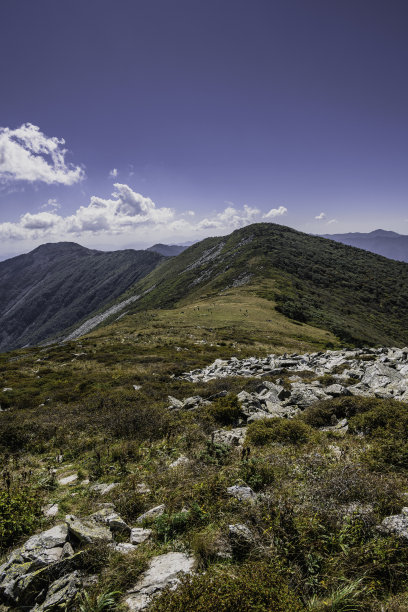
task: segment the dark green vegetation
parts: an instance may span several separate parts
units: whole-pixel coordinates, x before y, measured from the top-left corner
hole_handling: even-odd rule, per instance
[[[201,300],[207,303],[221,291],[242,285],[251,288],[254,294],[273,302],[279,312],[299,322],[329,330],[344,342],[364,344],[402,345],[408,343],[408,312],[406,308],[408,297],[408,266],[404,263],[388,260],[380,256],[321,238],[307,235],[287,227],[268,223],[252,225],[236,231],[227,237],[207,239],[189,248],[176,258],[166,261],[133,288],[129,295],[155,287],[130,309],[134,312],[155,308],[169,308]]]
[[[0,350],[8,350],[30,344],[39,343],[78,322],[91,313],[119,296],[128,288],[152,270],[163,258],[155,252],[129,250],[110,252],[104,252],[87,249],[74,243],[44,244],[30,253],[0,262]]]

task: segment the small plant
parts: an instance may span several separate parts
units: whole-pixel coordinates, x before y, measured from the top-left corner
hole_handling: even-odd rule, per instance
[[[249,444],[262,445],[273,442],[284,444],[303,444],[311,440],[314,432],[310,426],[298,419],[291,419],[271,418],[269,419],[261,419],[252,423],[248,427],[246,440]]]
[[[93,596],[86,591],[81,594],[80,598],[80,602],[79,606],[80,612],[104,612],[114,610],[116,606],[118,596],[122,593],[119,591],[113,591]]]

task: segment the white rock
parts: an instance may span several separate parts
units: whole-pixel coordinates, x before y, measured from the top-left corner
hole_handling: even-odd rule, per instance
[[[132,528],[131,530],[130,539],[130,543],[134,545],[138,545],[138,544],[142,543],[151,537],[152,533],[152,529],[136,528]]]
[[[146,609],[149,605],[154,597],[158,595],[165,587],[169,585],[174,588],[179,581],[180,573],[188,574],[192,572],[195,565],[195,561],[193,557],[180,552],[172,552],[153,558],[147,570],[133,588],[129,590],[125,602],[132,612]]]
[[[62,478],[58,480],[58,483],[63,486],[70,484],[74,482],[78,479],[78,475],[77,474],[73,474]]]
[[[140,516],[136,519],[136,522],[140,524],[141,523],[147,519],[153,519],[157,517],[162,515],[165,511],[165,505],[163,504],[158,506],[157,506],[149,510]]]

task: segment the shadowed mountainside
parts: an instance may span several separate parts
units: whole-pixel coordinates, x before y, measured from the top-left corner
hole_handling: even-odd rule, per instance
[[[0,350],[8,350],[40,342],[79,321],[108,301],[117,297],[129,287],[151,271],[162,260],[162,256],[153,252],[128,250],[111,252],[91,250],[74,243],[59,243],[42,245],[31,252],[0,263]]]

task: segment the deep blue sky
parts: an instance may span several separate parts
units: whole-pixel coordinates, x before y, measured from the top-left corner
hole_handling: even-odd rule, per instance
[[[78,179],[44,179],[42,174],[28,174],[8,145],[17,136],[3,131],[0,141],[0,253],[20,252],[41,242],[67,239],[102,247],[142,246],[160,241],[175,242],[228,231],[275,210],[266,220],[277,221],[311,232],[369,231],[379,226],[408,234],[408,115],[408,3],[400,0],[2,0],[0,7],[0,126],[12,131],[29,122],[47,137],[65,138],[65,175],[76,170]],[[60,205],[41,208],[49,199]],[[99,198],[90,208],[91,196]],[[116,177],[108,176],[116,168]]]

